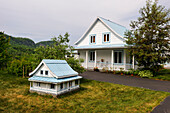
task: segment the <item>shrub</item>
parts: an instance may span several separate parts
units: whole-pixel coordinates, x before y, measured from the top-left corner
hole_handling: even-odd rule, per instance
[[[139,74],[138,75],[143,78],[144,77],[148,77],[149,78],[153,76],[153,73],[151,71],[147,70],[142,70],[144,71],[139,71]]]
[[[79,73],[83,73],[85,70],[81,65],[79,60],[78,59],[70,58],[66,60],[68,61],[66,62],[71,66],[69,67],[73,67],[71,68]]]
[[[140,71],[138,70],[137,70],[133,72],[134,75],[138,75]]]

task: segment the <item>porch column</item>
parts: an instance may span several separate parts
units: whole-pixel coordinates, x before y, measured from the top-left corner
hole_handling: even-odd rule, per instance
[[[132,61],[132,68],[135,69],[135,63],[134,56],[133,54]]]
[[[97,63],[96,65],[97,61],[96,63],[97,59],[97,50],[95,50],[95,60],[94,64],[95,62],[94,66],[97,67]]]
[[[126,50],[124,48],[124,70],[126,70]]]
[[[114,70],[113,67],[114,59],[113,58],[114,54],[114,50],[111,50],[111,66],[112,70]]]
[[[88,50],[86,50],[86,70],[88,67]]]

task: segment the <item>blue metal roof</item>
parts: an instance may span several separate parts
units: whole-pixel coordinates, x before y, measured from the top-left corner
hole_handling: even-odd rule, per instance
[[[64,60],[59,60],[47,59],[43,59],[43,60],[46,64],[49,63],[68,63]]]
[[[100,48],[98,49],[103,48],[120,48],[125,47],[126,44],[109,44],[105,45],[94,45],[80,46],[74,48],[77,49],[95,49]]]
[[[98,17],[106,24],[113,30],[121,36],[124,37],[124,33],[127,31],[126,27],[123,26],[113,22],[109,20],[105,19],[101,17]]]
[[[65,78],[58,79],[54,77],[47,77],[37,76],[33,76],[27,80],[32,81],[37,81],[42,82],[55,83],[60,83],[74,80],[83,78],[80,76],[76,76]]]
[[[60,76],[74,75],[78,75],[78,73],[71,68],[65,60],[55,60],[45,59],[43,60],[48,67],[51,71],[52,72],[57,76],[61,77]]]

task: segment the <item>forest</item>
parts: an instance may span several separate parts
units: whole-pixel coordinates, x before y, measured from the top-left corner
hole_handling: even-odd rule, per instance
[[[84,69],[79,63],[80,61],[72,57],[66,58],[65,56],[71,54],[74,48],[68,44],[70,40],[69,39],[69,34],[67,33],[66,32],[64,36],[59,35],[58,37],[51,38],[51,41],[44,41],[36,43],[32,40],[28,38],[14,37],[3,33],[5,32],[0,32],[0,51],[1,49],[0,56],[0,70],[7,70],[9,74],[13,74],[13,75],[26,77],[29,73],[35,69],[38,64],[43,60],[41,59],[59,59],[66,60],[71,67],[75,70],[80,73],[84,71]]]

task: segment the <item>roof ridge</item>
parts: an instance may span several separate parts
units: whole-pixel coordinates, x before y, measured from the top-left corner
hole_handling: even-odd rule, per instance
[[[124,26],[119,24],[108,19],[106,19],[102,17],[97,17],[100,18],[113,23],[125,28],[127,27]]]

